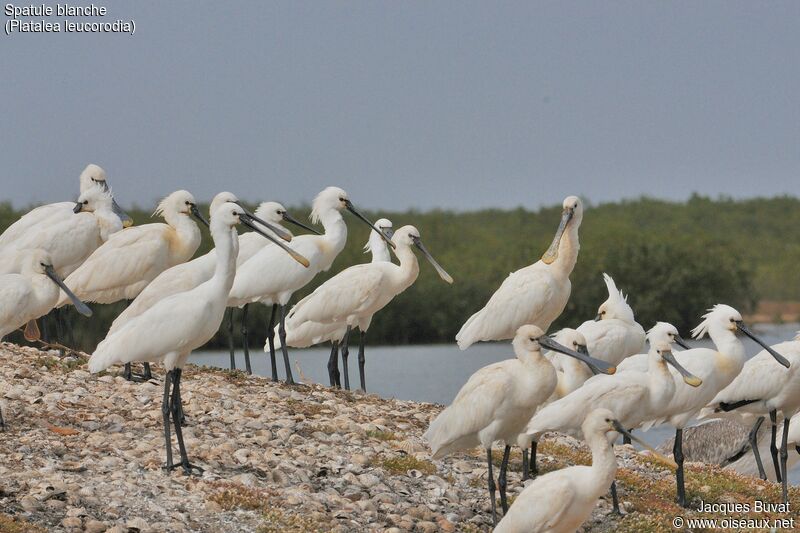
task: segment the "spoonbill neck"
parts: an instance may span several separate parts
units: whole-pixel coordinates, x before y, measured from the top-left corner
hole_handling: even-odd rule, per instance
[[[565,277],[569,276],[576,264],[580,245],[578,231],[580,225],[574,222],[569,224],[562,237],[559,243],[558,252],[558,258],[549,266],[553,271]]]
[[[605,433],[591,433],[584,436],[587,443],[592,453],[591,478],[590,482],[594,485],[601,488],[601,493],[605,491],[611,484],[615,476],[617,468],[617,464],[612,445],[608,441],[607,437]]]
[[[658,355],[655,350],[651,350],[648,354],[648,376],[649,384],[648,391],[650,398],[651,405],[658,407],[669,401],[675,391],[675,382],[665,360]]]
[[[221,289],[227,294],[232,287],[236,271],[236,261],[238,254],[239,246],[237,233],[235,228],[222,224],[215,225],[212,220],[211,229],[211,233],[215,246],[216,264],[212,281],[221,286]]]
[[[110,235],[123,229],[123,223],[117,214],[109,207],[107,208],[104,207],[97,210],[93,213],[100,229],[101,240],[106,241]]]
[[[193,255],[200,244],[201,238],[201,231],[197,224],[189,215],[182,213],[165,213],[164,217],[167,223],[176,231],[178,238],[176,243],[179,250],[180,255],[185,255],[187,259]]]
[[[322,239],[329,244],[334,257],[344,248],[347,238],[347,226],[340,212],[334,209],[328,209],[319,214],[319,221],[325,230],[322,236],[308,235],[318,239]]]
[[[395,282],[404,289],[413,284],[419,274],[419,263],[416,255],[409,245],[397,246],[395,253],[398,258],[400,263],[395,275]]]

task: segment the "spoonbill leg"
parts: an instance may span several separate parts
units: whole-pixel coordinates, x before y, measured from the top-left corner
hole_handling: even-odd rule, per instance
[[[295,384],[292,373],[288,353],[288,348],[286,342],[286,330],[285,326],[286,310],[286,305],[280,305],[280,316],[279,335],[285,368],[286,374],[286,378],[285,382],[288,384]]]
[[[344,389],[350,391],[349,378],[348,360],[349,354],[349,337],[351,332],[351,328],[349,325],[341,342],[341,351],[343,368],[344,380]]]
[[[277,308],[277,304],[273,304],[270,315],[267,331],[267,339],[269,347],[272,379],[274,381],[278,381],[276,358],[274,343],[274,335],[275,317]]]
[[[360,339],[358,357],[359,370],[360,382],[360,387],[363,392],[366,392],[365,379],[365,340],[366,332],[362,330],[360,332]]]
[[[507,487],[507,472],[511,449],[510,445],[505,445],[503,457],[498,478],[499,491],[500,491],[501,506],[503,510],[504,515],[508,512],[507,493],[506,491]]]
[[[748,438],[750,446],[753,451],[760,478],[765,481],[767,477],[761,458],[757,442],[759,430],[765,419],[763,416],[758,418],[750,432]]]
[[[182,430],[180,420],[182,413],[180,390],[180,384],[182,368],[175,369],[173,389],[172,394],[171,409],[176,437],[178,444],[181,461],[180,463],[186,475],[192,475],[194,469],[201,476],[204,470],[201,467],[194,465],[189,462],[182,434]],[[172,469],[178,466],[173,464]]]
[[[487,457],[488,471],[487,475],[488,479],[488,489],[490,496],[492,516],[493,523],[496,527],[497,523],[496,507],[495,492],[496,488],[493,476],[493,472],[492,455],[491,448],[487,448]]]
[[[777,442],[776,444],[777,436],[777,410],[773,410],[769,413],[771,424],[771,436],[770,451],[772,458],[773,464],[776,474],[776,482],[780,483],[782,478],[779,463]]]
[[[123,376],[127,381],[147,381],[152,379],[152,371],[149,363],[144,361],[143,366],[143,373],[140,375],[132,373],[132,363],[125,363],[124,367]],[[125,309],[129,306],[132,300],[126,300]]]
[[[619,503],[616,484],[616,481],[614,480],[611,485],[612,505],[612,512],[621,515],[621,512],[619,507]]]
[[[170,400],[171,385],[173,380],[173,371],[171,370],[166,373],[164,381],[164,393],[161,407],[164,429],[164,434],[166,450],[166,461],[164,469],[170,471],[173,467],[173,463],[171,443],[170,424],[170,413],[171,409]]]
[[[788,474],[787,469],[788,451],[787,446],[790,418],[784,417],[782,438],[782,442],[780,450],[781,467],[782,497],[784,504],[788,503]]]
[[[522,453],[522,480],[523,482],[529,479],[529,467],[528,452],[526,448],[523,448]]]
[[[341,388],[340,380],[340,376],[338,368],[338,341],[331,341],[331,346],[332,346],[328,364],[328,370],[330,383],[331,387]]]
[[[233,333],[234,326],[233,323],[233,317],[234,309],[229,307],[228,312],[228,319],[227,323],[228,333],[228,339],[230,358],[230,369],[235,370],[236,368],[235,351]]]
[[[538,475],[538,469],[536,461],[537,455],[537,450],[538,442],[534,440],[531,444],[530,461],[530,469],[529,473],[531,478],[536,478]]]
[[[676,473],[677,496],[678,504],[683,507],[686,507],[686,502],[684,478],[684,458],[682,450],[682,429],[678,428],[675,433],[675,437],[673,451],[673,458],[678,466]]]
[[[242,309],[241,323],[241,327],[240,331],[242,338],[245,362],[246,371],[248,375],[252,374],[248,342],[248,337],[247,318],[248,314],[249,304],[245,304]]]

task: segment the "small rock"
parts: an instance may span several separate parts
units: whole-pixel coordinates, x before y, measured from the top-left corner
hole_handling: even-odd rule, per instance
[[[106,532],[107,528],[106,524],[100,521],[96,520],[88,520],[84,526],[85,533],[101,533]]]

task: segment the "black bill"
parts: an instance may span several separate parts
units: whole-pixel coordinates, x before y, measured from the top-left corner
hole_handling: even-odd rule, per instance
[[[315,229],[301,222],[290,215],[285,211],[281,217],[287,222],[293,224],[306,230],[316,235],[320,235],[321,233]]]
[[[191,204],[190,207],[190,211],[191,215],[198,219],[201,222],[208,228],[210,227],[208,221],[203,216],[200,212],[196,204]]]
[[[585,354],[574,351],[562,345],[551,338],[546,336],[543,336],[538,339],[539,344],[549,349],[575,358],[587,365],[595,374],[602,373],[610,375],[616,373],[617,368],[601,360],[593,358]]]
[[[676,360],[671,351],[662,351],[661,355],[663,359],[680,373],[683,378],[684,382],[693,387],[697,387],[702,384],[702,380],[698,377],[692,374]]]
[[[419,249],[426,258],[434,267],[441,278],[441,279],[450,284],[453,284],[453,279],[439,264],[432,256],[427,250],[419,237],[413,236],[412,237],[415,246]]]
[[[381,231],[370,221],[363,215],[356,210],[350,200],[345,200],[345,205],[348,211],[349,211],[368,225],[382,237],[392,249],[396,249],[396,245]]]
[[[627,437],[632,441],[636,442],[644,448],[651,452],[656,459],[676,469],[679,467],[676,462],[660,453],[648,444],[635,436],[625,428],[621,424],[618,420],[613,420],[612,423],[615,431]]]
[[[769,346],[746,327],[742,321],[736,321],[736,327],[743,333],[765,349],[769,353],[771,354],[776,361],[788,369],[791,366],[788,360]]]
[[[92,316],[92,310],[83,302],[67,287],[51,265],[47,265],[45,268],[45,274],[65,292],[79,313],[88,317]]]
[[[257,223],[262,223],[246,213],[240,213],[239,218],[240,222],[266,238],[281,248],[300,264],[307,268],[309,267],[309,261],[303,256],[283,243],[278,239],[258,227]]]

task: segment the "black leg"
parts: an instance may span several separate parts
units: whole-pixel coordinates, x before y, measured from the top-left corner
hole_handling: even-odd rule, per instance
[[[523,447],[522,452],[522,480],[523,482],[529,479],[529,466],[528,451],[526,447]]]
[[[623,444],[632,444],[632,442],[630,438],[626,435],[623,435],[623,441],[622,439]],[[629,431],[633,431],[631,428]]]
[[[50,315],[49,313],[43,317],[42,316],[41,323],[41,339],[46,343],[50,343],[52,339],[51,340],[48,324],[48,318]]]
[[[233,316],[234,310],[232,307],[228,309],[228,319],[227,323],[228,333],[228,338],[230,357],[230,369],[235,371],[236,365],[235,352],[233,330],[234,329],[233,322]]]
[[[530,477],[535,479],[539,475],[537,464],[537,450],[538,442],[534,440],[531,444],[530,463]]]
[[[771,424],[771,436],[770,451],[776,475],[776,482],[781,482],[782,480],[778,456],[777,437],[777,410],[773,410],[769,412]]]
[[[180,464],[186,475],[193,475],[193,469],[202,475],[203,469],[190,463],[188,457],[182,435],[182,430],[180,420],[182,413],[180,390],[180,384],[182,369],[178,368],[174,370],[175,375],[174,382],[174,386],[172,394],[171,411],[176,437],[178,443],[181,460]]]
[[[278,377],[274,341],[274,335],[275,319],[277,307],[277,304],[273,304],[271,310],[267,331],[267,339],[270,353],[271,373],[273,381],[278,381]]]
[[[6,429],[2,411],[2,408],[0,408],[0,431],[5,431],[5,429]]]
[[[164,393],[162,403],[162,413],[164,428],[164,432],[166,451],[166,462],[165,469],[168,471],[173,468],[173,464],[170,429],[170,391],[173,378],[173,371],[170,370],[166,373],[164,381]]]
[[[351,332],[351,328],[352,327],[348,326],[345,334],[341,342],[341,351],[343,367],[344,381],[344,386],[345,390],[350,390],[349,377],[348,361],[349,353],[349,337]]]
[[[125,363],[124,368],[123,375],[124,379],[128,380],[129,381],[133,381],[132,367],[131,363]]]
[[[506,444],[504,451],[503,459],[501,464],[498,482],[500,492],[501,504],[504,515],[508,512],[507,496],[506,492],[507,486],[507,471],[511,447]]]
[[[616,484],[616,481],[613,481],[611,485],[612,505],[612,512],[618,515],[622,515],[619,507],[619,503]]]
[[[359,371],[360,381],[361,390],[366,392],[365,379],[365,340],[366,332],[362,330],[360,333],[360,340],[358,356]]]
[[[327,367],[328,369],[330,384],[331,387],[337,387],[338,379],[338,341],[332,341],[331,346],[331,351]]]
[[[784,504],[788,503],[788,474],[787,470],[788,450],[788,436],[790,419],[785,417],[784,421],[782,437],[783,438],[780,450],[781,468],[782,490],[782,496]]]
[[[678,466],[676,473],[677,497],[678,502],[682,507],[686,507],[686,500],[684,478],[684,458],[682,450],[682,429],[676,429],[674,446],[673,451],[673,457]]]
[[[491,447],[487,451],[488,475],[487,473],[488,481],[488,489],[490,496],[493,525],[497,525],[497,520],[496,505],[495,492],[496,488],[493,476],[493,471],[492,456]]]
[[[764,468],[757,443],[759,430],[765,419],[763,416],[758,418],[750,432],[748,438],[755,459],[759,474],[759,476],[762,480],[766,480],[767,476]]]
[[[281,304],[280,309],[280,320],[279,333],[286,374],[286,384],[295,384],[292,373],[288,353],[288,348],[286,344],[286,335],[285,324],[286,306]]]
[[[245,304],[242,310],[241,323],[241,327],[240,331],[242,336],[244,354],[246,371],[248,375],[251,375],[252,373],[249,350],[248,335],[247,320],[249,304]]]
[[[153,378],[152,377],[152,370],[150,364],[151,363],[146,362],[144,363],[143,364],[143,379],[144,381],[148,381]]]

